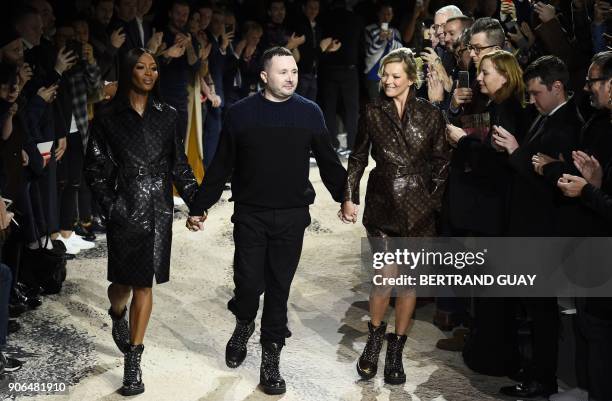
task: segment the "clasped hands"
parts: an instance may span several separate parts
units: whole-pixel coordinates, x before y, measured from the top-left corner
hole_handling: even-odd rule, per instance
[[[351,223],[356,223],[358,214],[358,205],[354,204],[353,202],[349,200],[342,203],[341,208],[337,213],[338,217],[342,222],[346,224]]]
[[[207,218],[207,213],[203,214],[205,215],[199,216],[189,216],[186,222],[186,226],[190,231],[194,232],[199,231],[204,229],[204,222]]]

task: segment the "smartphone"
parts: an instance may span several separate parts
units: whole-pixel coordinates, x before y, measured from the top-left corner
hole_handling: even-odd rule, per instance
[[[385,22],[381,23],[381,30],[384,31],[388,31],[389,29],[389,23]]]
[[[66,51],[71,51],[79,58],[77,59],[81,59],[83,58],[83,54],[82,52],[83,48],[82,44],[74,40],[70,40],[66,42]]]
[[[431,39],[424,39],[423,42],[423,49],[428,48],[433,48],[433,45]]]
[[[470,86],[469,73],[468,71],[459,71],[458,76],[458,87],[461,88],[469,88]]]

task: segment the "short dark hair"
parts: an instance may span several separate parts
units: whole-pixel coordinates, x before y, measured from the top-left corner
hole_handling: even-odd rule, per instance
[[[172,0],[168,9],[168,10],[172,10],[173,7],[178,5],[179,6],[185,6],[191,9],[191,3],[186,0]]]
[[[570,78],[568,69],[565,63],[558,57],[551,55],[547,55],[539,58],[530,64],[526,69],[523,76],[525,84],[532,79],[539,78],[546,87],[550,91],[554,82],[559,81],[563,84],[564,90],[568,87]]]
[[[502,48],[505,41],[505,34],[503,29],[499,21],[495,19],[488,17],[484,17],[476,20],[470,29],[471,31],[471,36],[480,33],[484,32],[487,38],[488,42],[492,45],[496,45]]]
[[[612,78],[612,51],[603,51],[605,52],[600,52],[593,56],[591,63],[597,66],[601,69],[602,78],[606,78],[607,79]]]
[[[284,47],[276,46],[277,47],[272,47],[264,51],[261,60],[261,64],[264,69],[268,67],[273,57],[278,56],[293,56],[290,50]]]

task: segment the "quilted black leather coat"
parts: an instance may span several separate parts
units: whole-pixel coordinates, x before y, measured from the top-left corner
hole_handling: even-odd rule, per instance
[[[177,112],[169,105],[156,101],[150,96],[142,117],[133,109],[127,99],[117,99],[106,109],[95,116],[87,150],[85,176],[94,196],[107,218],[108,266],[108,279],[112,282],[133,286],[150,287],[154,276],[158,284],[169,280],[169,272],[173,215],[173,184],[189,206],[198,188],[197,183],[186,159],[182,134],[177,132]]]

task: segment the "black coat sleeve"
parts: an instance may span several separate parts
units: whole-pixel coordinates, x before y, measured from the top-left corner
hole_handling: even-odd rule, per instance
[[[94,198],[98,203],[107,217],[109,216],[111,207],[114,202],[116,196],[115,187],[117,168],[111,157],[108,145],[105,139],[103,126],[99,118],[95,118],[93,123],[86,153],[85,171],[84,172],[85,178],[92,192]]]
[[[172,172],[173,182],[179,194],[190,208],[198,189],[198,185],[192,170],[187,161],[182,133],[178,129],[178,118],[174,135],[174,141],[173,164]]]
[[[609,222],[612,222],[612,197],[605,193],[600,189],[588,184],[583,187],[581,194],[581,199],[584,204]]]

